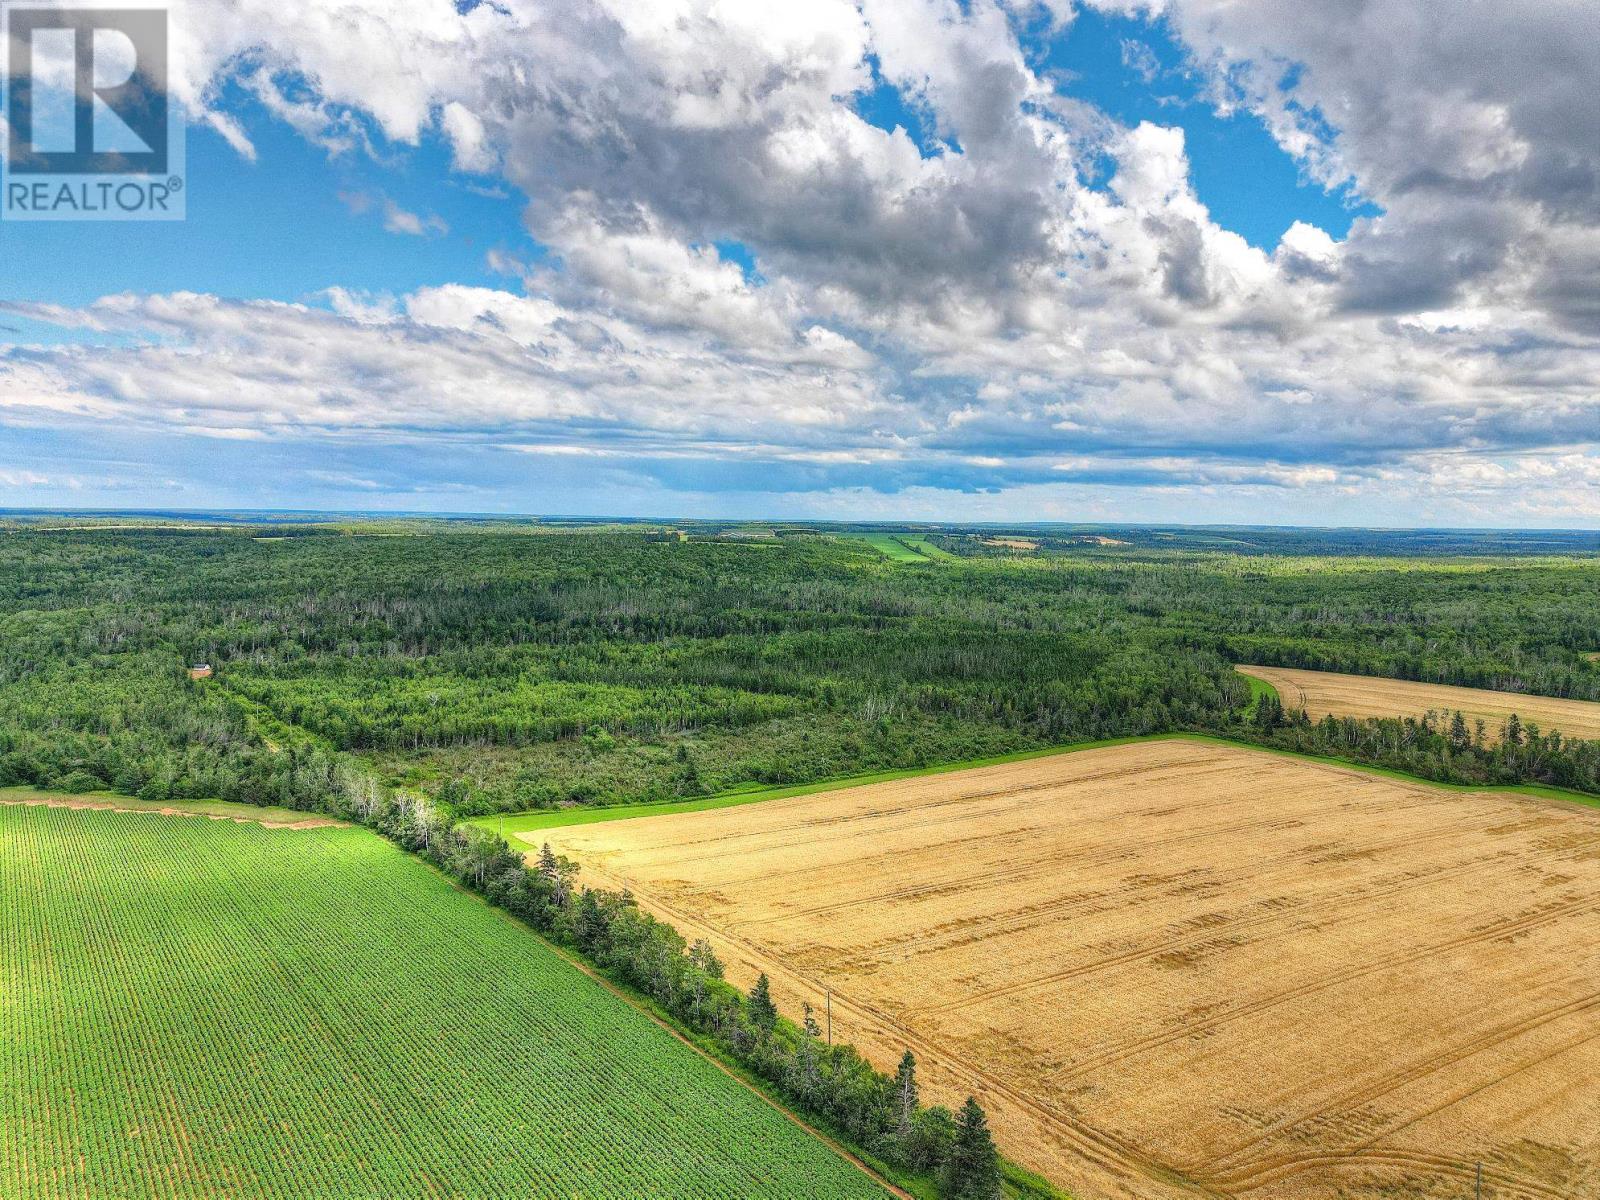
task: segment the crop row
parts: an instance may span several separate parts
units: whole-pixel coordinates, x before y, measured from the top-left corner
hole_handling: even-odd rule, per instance
[[[865,1177],[613,995],[579,974],[525,931],[362,829],[278,831],[231,823],[103,812],[0,808],[0,1194],[15,1198],[249,1196],[882,1196]]]

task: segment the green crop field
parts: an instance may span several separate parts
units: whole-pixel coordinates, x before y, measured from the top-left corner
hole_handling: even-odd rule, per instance
[[[919,555],[931,560],[954,560],[957,556],[930,541],[926,535],[904,535],[899,537],[902,544]]]
[[[870,1197],[884,1194],[873,1181],[523,929],[366,830],[345,827],[298,831],[143,814],[0,806],[0,1195],[10,1200],[171,1197]]]
[[[895,562],[912,563],[945,560],[955,560],[957,556],[929,541],[924,534],[857,533],[845,536],[865,543]]]

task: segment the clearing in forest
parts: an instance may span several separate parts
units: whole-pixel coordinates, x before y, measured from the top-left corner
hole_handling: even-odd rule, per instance
[[[915,563],[954,558],[949,552],[931,544],[921,535],[904,535],[864,533],[843,535],[853,540],[862,541],[893,561],[904,563]]]
[[[1238,671],[1274,686],[1285,708],[1304,708],[1314,721],[1329,713],[1337,717],[1420,717],[1428,712],[1463,713],[1470,729],[1476,720],[1484,720],[1487,740],[1498,741],[1502,724],[1514,713],[1524,725],[1531,722],[1547,733],[1557,729],[1567,738],[1600,739],[1600,703],[1384,678],[1270,666],[1241,665]]]
[[[908,547],[922,556],[934,561],[947,560],[955,560],[958,556],[933,542],[928,535],[906,535],[900,539]]]
[[[885,1194],[872,1180],[624,1000],[576,969],[525,929],[366,830],[349,826],[284,832],[250,824],[17,805],[0,807],[0,1195],[4,1200],[335,1197],[590,1198],[818,1197],[860,1200]]]
[[[1465,793],[1227,745],[1172,738],[714,810],[544,830],[525,835],[577,860],[593,882],[626,887],[688,936],[710,935],[740,985],[766,970],[787,1013],[810,1001],[840,1036],[889,1069],[907,1046],[919,1056],[926,1099],[952,1104],[972,1090],[988,1106],[1002,1151],[1088,1199],[1199,1196],[1315,1200],[1378,1196],[1459,1200],[1470,1193],[1476,1162],[1493,1200],[1563,1200],[1600,1192],[1600,814],[1573,805],[1500,793]]]
[[[1030,552],[1037,550],[1039,544],[1036,539],[1017,537],[995,537],[981,539],[984,545]]]

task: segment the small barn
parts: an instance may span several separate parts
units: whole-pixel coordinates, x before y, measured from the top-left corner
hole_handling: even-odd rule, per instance
[[[199,663],[191,666],[188,670],[188,675],[191,680],[196,680],[205,679],[211,677],[213,673],[211,665],[204,663]]]

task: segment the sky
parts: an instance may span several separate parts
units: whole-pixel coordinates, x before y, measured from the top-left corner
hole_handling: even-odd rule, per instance
[[[1052,520],[1600,528],[1600,7],[1587,0],[1499,6],[1463,0],[817,0],[787,5],[719,0],[194,0],[172,7],[173,93],[187,124],[185,221],[0,223],[0,506],[321,509],[962,521]]]

